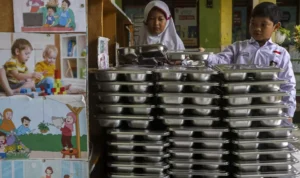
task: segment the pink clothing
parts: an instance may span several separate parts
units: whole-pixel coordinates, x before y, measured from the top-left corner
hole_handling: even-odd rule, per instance
[[[69,129],[71,128],[69,128],[65,125],[64,127],[60,129],[62,131],[62,135],[65,136],[72,136],[72,130]]]

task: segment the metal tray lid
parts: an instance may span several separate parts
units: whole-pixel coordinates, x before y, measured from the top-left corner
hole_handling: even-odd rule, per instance
[[[112,82],[96,82],[93,84],[98,85],[129,85],[127,86],[136,85],[146,85],[150,86],[155,85],[151,82],[125,82],[116,81]]]
[[[153,97],[153,94],[147,93],[120,93],[104,92],[99,92],[94,95],[103,96],[115,96],[130,97]]]
[[[174,81],[165,81],[163,82],[159,82],[156,84],[161,85],[174,85],[179,86],[177,85],[190,86],[219,86],[219,83],[215,82],[182,82],[178,81],[180,82]]]
[[[211,178],[212,177],[218,178],[219,177],[228,176],[228,173],[223,171],[217,170],[212,171],[206,170],[184,170],[176,169],[172,169],[169,173],[170,175],[183,176],[207,176]]]
[[[159,108],[176,108],[191,109],[206,109],[217,110],[221,109],[217,106],[206,106],[190,105],[186,104],[178,105],[169,105],[165,104],[167,105],[158,105]]]
[[[252,64],[217,64],[219,65],[215,65],[214,68],[215,69],[222,73],[248,73],[265,72],[281,72],[284,70],[282,69],[277,67],[269,66],[264,66]]]
[[[288,108],[290,107],[286,104],[258,104],[260,105],[255,105],[239,106],[230,106],[224,107],[224,110],[230,110],[245,109],[259,109],[274,108]]]
[[[287,147],[289,148],[277,149],[264,149],[248,150],[239,150],[233,151],[233,154],[236,155],[243,155],[260,154],[266,155],[273,154],[278,154],[293,153],[299,151],[299,150],[295,148],[291,148]]]
[[[114,115],[110,114],[98,114],[96,117],[96,119],[100,120],[104,119],[113,120],[145,120],[145,121],[149,120],[153,120],[154,118],[153,116],[145,115],[123,115],[119,114],[118,116],[118,114]]]
[[[259,161],[260,160],[252,161],[239,161],[234,163],[234,165],[238,167],[243,166],[266,166],[283,165],[291,165],[296,163],[299,161],[296,158],[292,156],[292,158],[287,160],[275,160]]]
[[[200,98],[198,97],[205,98],[220,98],[220,96],[216,94],[202,93],[160,93],[156,95],[159,97],[177,97],[192,98],[196,98],[194,97]]]
[[[98,104],[95,106],[100,107],[116,107],[131,108],[155,108],[155,105],[138,104]]]
[[[226,83],[222,85],[223,87],[238,86],[250,85],[251,86],[265,85],[276,84],[285,84],[288,82],[284,80],[271,80],[269,81],[250,81],[238,82],[234,82]]]
[[[169,153],[159,152],[130,152],[113,151],[115,152],[110,152],[109,155],[112,156],[125,156],[142,157],[161,157],[166,158],[170,157],[170,154]]]
[[[229,117],[225,119],[230,122],[231,121],[253,121],[268,120],[280,120],[290,118],[286,115],[268,115],[264,116],[251,116],[235,117]]]
[[[132,174],[128,173],[114,173],[110,175],[109,174],[109,178],[169,178],[169,176],[167,175],[162,175],[161,173],[155,174],[140,174],[130,173]]]
[[[233,143],[238,144],[257,143],[275,143],[290,142],[290,143],[293,142],[297,142],[299,141],[298,138],[294,137],[288,137],[286,138],[275,138],[259,139],[243,139],[233,140]]]
[[[171,164],[177,164],[175,163],[185,164],[202,165],[228,165],[228,162],[223,160],[213,160],[201,159],[203,160],[199,159],[170,159],[169,162]]]
[[[173,73],[181,73],[187,69],[186,67],[180,66],[158,66],[157,68],[156,66],[155,72],[158,73],[170,73],[168,72]]]
[[[174,115],[166,115],[162,116],[158,116],[158,119],[177,119],[175,120],[179,119],[180,121],[180,119],[187,120],[210,120],[217,121],[221,120],[217,117],[203,116],[190,116]]]
[[[160,146],[165,147],[169,146],[169,143],[166,143],[162,141],[155,141],[157,142],[149,141],[111,141],[110,143],[110,141],[106,143],[109,145],[116,146],[120,145],[137,146]]]
[[[168,169],[169,167],[169,165],[165,163],[157,162],[159,163],[140,163],[130,162],[126,162],[114,161],[116,162],[112,162],[106,163],[109,165],[107,166],[114,167],[128,167],[133,168],[131,167],[136,168],[155,168]]]
[[[281,131],[291,131],[296,129],[297,128],[289,127],[279,126],[277,127],[259,127],[243,128],[234,128],[231,130],[235,133],[252,132],[264,132]]]
[[[169,131],[177,131],[181,130],[188,131],[197,131],[195,132],[199,131],[198,132],[204,131],[208,131],[223,132],[229,132],[229,129],[224,127],[223,128],[209,127],[186,127],[182,126],[184,127],[171,127],[170,126]]]
[[[169,132],[165,131],[159,131],[143,130],[135,130],[133,129],[129,130],[113,129],[108,131],[108,134],[113,135],[129,135],[127,134],[134,135],[151,135],[168,136],[169,134]]]
[[[229,154],[229,151],[222,149],[202,149],[186,148],[172,148],[168,151],[171,153],[185,153],[202,154],[208,153],[211,154]]]
[[[269,96],[289,96],[290,94],[286,92],[269,92],[267,93],[255,93],[239,94],[231,94],[223,96],[223,97],[227,99],[230,98],[239,98],[246,97],[257,98]]]
[[[228,143],[230,142],[226,139],[218,138],[195,138],[187,137],[189,138],[176,137],[172,137],[168,140],[171,142],[187,142],[202,143]]]
[[[135,67],[116,67],[107,69],[103,69],[93,70],[93,73],[109,73],[126,74],[152,74],[153,69],[142,67],[137,66]]]
[[[299,173],[300,175],[299,171],[294,168],[294,169],[287,171],[281,171],[263,172],[243,172],[237,173],[236,172],[235,177],[240,178],[272,178],[279,178],[283,177],[294,178],[298,177]]]

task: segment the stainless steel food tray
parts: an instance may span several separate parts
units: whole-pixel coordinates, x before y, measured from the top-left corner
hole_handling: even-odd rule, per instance
[[[196,115],[205,116],[211,115],[212,111],[219,110],[219,107],[215,106],[206,106],[188,105],[158,105],[158,107],[162,109],[164,114],[176,115],[180,115],[184,113],[186,109],[192,110],[192,113]]]
[[[240,82],[236,82],[226,83],[222,85],[229,94],[230,94],[249,93],[252,88],[255,87],[256,87],[259,92],[278,92],[280,89],[280,85],[287,83],[285,80],[275,80],[273,81],[256,81]]]
[[[97,104],[96,106],[102,113],[109,114],[121,114],[123,113],[125,109],[129,109],[130,113],[133,114],[146,115],[150,114],[152,109],[156,107],[154,105],[140,104]]]
[[[124,161],[131,162],[135,160],[137,158],[142,158],[145,162],[149,161],[150,162],[159,162],[164,161],[162,160],[170,157],[170,155],[169,153],[159,152],[155,153],[151,152],[124,152],[112,151],[114,152],[110,152],[108,155],[114,159],[120,161]]]
[[[128,98],[129,102],[136,104],[144,104],[147,100],[149,98],[153,97],[153,94],[145,93],[119,93],[103,92],[99,92],[95,95],[97,95],[99,102],[104,103],[116,103],[120,102],[121,98]]]
[[[227,166],[228,164],[228,162],[221,160],[210,160],[192,159],[172,159],[167,162],[172,165],[173,168],[178,169],[192,169],[194,165],[195,166],[200,166],[205,170],[217,170],[222,166]]]
[[[163,115],[165,116],[160,116],[157,118],[163,120],[164,124],[168,125],[169,126],[181,126],[183,125],[185,121],[192,121],[193,125],[198,126],[212,126],[214,122],[219,121],[220,119],[216,117],[210,117],[198,116],[200,117],[194,116],[190,116],[172,115]]]
[[[194,146],[194,144],[200,144],[202,145],[198,148],[216,149],[220,149],[222,148],[224,144],[229,143],[229,141],[225,139],[217,138],[193,138],[177,137],[173,137],[169,139],[170,143],[175,147],[173,148],[190,148]]]
[[[183,159],[190,159],[195,155],[200,155],[202,159],[217,160],[221,160],[224,155],[228,155],[229,153],[230,152],[222,149],[202,149],[184,148],[171,148],[169,151],[174,158]]]
[[[155,142],[151,141],[145,141],[141,142],[135,141],[111,141],[113,142],[108,142],[108,146],[109,145],[117,149],[117,150],[124,151],[130,151],[134,149],[135,147],[139,147],[142,148],[147,151],[152,152],[154,151],[159,152],[163,151],[164,148],[169,146],[169,143],[167,143],[160,141]]]
[[[194,176],[198,176],[210,178],[217,178],[219,177],[228,176],[228,174],[229,173],[216,170],[215,171],[203,170],[187,170],[173,169],[169,171],[169,174],[176,178],[189,178]]]
[[[109,175],[109,178],[169,178],[169,175],[159,174],[143,174],[127,173],[113,173]]]
[[[269,116],[252,116],[234,117],[230,117],[226,118],[226,120],[231,128],[240,128],[249,127],[251,126],[253,121],[260,122],[260,125],[263,126],[272,126],[272,127],[276,126],[280,126],[281,123],[283,119],[287,119],[289,117],[285,115],[271,115]]]
[[[291,169],[293,170],[285,171],[279,171],[261,172],[240,172],[235,174],[236,177],[239,178],[294,178],[299,177],[299,171],[295,169]]]
[[[255,114],[258,115],[264,116],[269,115],[279,115],[283,114],[283,109],[289,108],[289,106],[285,104],[258,104],[260,105],[255,105],[237,106],[230,106],[224,107],[224,110],[227,111],[228,114],[231,118],[231,116],[235,117],[242,116],[249,116],[250,114],[254,114],[254,111],[258,112]]]
[[[146,92],[150,89],[148,88],[154,85],[153,84],[152,82],[97,82],[96,85],[97,85],[97,89],[102,92],[122,92],[122,90],[125,86],[131,92],[135,92],[142,93]]]
[[[215,94],[205,94],[187,93],[160,93],[157,95],[160,99],[160,102],[164,104],[183,104],[185,101],[185,99],[191,99],[191,103],[197,105],[210,105],[213,103],[214,99],[216,99],[220,98],[220,96]]]
[[[178,82],[170,81],[166,81],[164,82],[160,82],[156,83],[160,86],[161,86],[163,92],[182,92],[185,87],[191,87],[192,91],[195,93],[204,93],[208,92],[211,88],[211,87],[215,86],[219,86],[219,84],[214,82]]]
[[[169,135],[169,132],[165,132],[145,130],[126,130],[114,129],[108,131],[108,134],[113,136],[115,138],[119,140],[132,140],[137,136],[141,136],[146,140],[159,141],[163,139],[165,137]]]
[[[252,64],[218,64],[220,65],[215,65],[213,68],[223,74],[225,79],[230,81],[234,80],[238,81],[242,80],[246,80],[247,74],[254,74],[255,79],[262,80],[269,80],[276,79],[277,77],[277,73],[281,72],[284,70],[283,69],[275,67],[269,66],[261,66]]]
[[[169,165],[164,163],[144,163],[126,162],[110,162],[112,163],[108,163],[108,166],[112,168],[117,170],[119,172],[131,172],[135,169],[143,169],[143,172],[148,173],[163,173],[164,171],[165,170],[169,168]]]
[[[245,150],[237,150],[233,151],[233,154],[237,156],[241,161],[254,160],[258,160],[265,157],[271,160],[286,160],[291,158],[291,153],[294,153],[298,151],[297,149],[287,147],[289,148],[279,149],[269,149]]]
[[[118,68],[102,69],[94,72],[95,77],[97,81],[115,81],[117,80],[119,75],[121,74],[125,75],[127,80],[132,81],[145,81],[146,79],[147,74],[152,74],[152,70],[151,70],[148,68],[125,68],[119,67],[121,68]]]
[[[259,148],[260,147],[271,149],[287,148],[289,143],[298,142],[298,139],[294,137],[290,137],[286,138],[278,138],[270,139],[272,138],[262,139],[245,139],[233,140],[233,143],[238,146],[239,149],[244,150],[251,150],[249,149],[255,150]]]
[[[253,102],[253,98],[257,98],[261,104],[277,104],[282,102],[282,97],[287,96],[289,96],[289,94],[285,92],[272,92],[270,93],[258,93],[240,94],[236,94],[226,95],[222,97],[225,99],[226,99],[227,103],[231,105],[248,105],[252,103]]]
[[[101,127],[119,127],[123,121],[128,123],[130,127],[135,128],[147,128],[151,120],[155,119],[151,116],[145,115],[112,115],[98,114],[96,117]]]
[[[277,126],[279,127],[259,127],[245,128],[241,128],[233,129],[232,131],[240,138],[253,139],[258,137],[269,138],[278,138],[287,137],[291,136],[292,132],[293,129],[295,128],[289,127]]]
[[[222,137],[224,133],[229,132],[229,129],[227,128],[217,128],[199,127],[172,127],[168,129],[170,130],[169,131],[173,133],[174,136],[183,137],[194,137],[192,136],[196,133],[200,133],[202,138],[220,138]]]

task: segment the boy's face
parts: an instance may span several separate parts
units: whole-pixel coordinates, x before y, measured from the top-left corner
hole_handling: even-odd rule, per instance
[[[149,33],[153,35],[158,35],[163,32],[166,26],[167,22],[167,21],[164,15],[160,10],[154,9],[153,10],[152,9],[148,15],[147,24],[147,25]]]
[[[4,136],[0,136],[0,144],[4,144],[5,142],[6,137]]]
[[[29,60],[31,52],[32,52],[31,48],[27,47],[23,50],[16,49],[15,53],[19,61],[19,62],[24,63],[25,63]]]
[[[54,14],[54,10],[51,8],[49,8],[48,11],[48,15],[53,16]]]
[[[275,24],[267,17],[253,17],[255,18],[251,18],[249,28],[250,34],[256,41],[264,43],[270,39],[274,31],[275,31],[280,27],[280,23]]]
[[[24,120],[23,124],[25,127],[29,127],[30,121],[26,120]]]
[[[61,6],[63,10],[66,10],[68,8],[68,4],[66,2],[62,2]]]
[[[44,60],[45,60],[46,63],[50,65],[55,64],[56,58],[57,58],[57,54],[55,52],[51,51],[47,54],[49,55],[46,55]]]

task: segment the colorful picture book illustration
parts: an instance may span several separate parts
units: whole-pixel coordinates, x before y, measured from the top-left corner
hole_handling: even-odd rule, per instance
[[[86,32],[86,19],[85,0],[13,0],[14,4],[14,12],[15,28],[15,32]]]
[[[86,53],[86,34],[40,34],[18,33],[0,33],[0,37],[1,39],[0,44],[2,47],[0,50],[0,55],[2,56],[2,60],[0,60],[0,68],[1,72],[0,79],[0,96],[5,94],[7,88],[12,89],[14,94],[23,94],[33,97],[51,95],[80,94],[84,94],[86,90],[86,73],[83,73],[83,69],[86,69],[87,64]]]
[[[34,98],[18,95],[20,96],[4,97],[0,97],[0,158],[6,160],[31,159],[33,158],[38,159],[54,159],[63,158],[67,159],[88,160],[88,145],[87,136],[88,132],[84,97],[79,95],[53,95]]]
[[[88,162],[84,161],[75,161],[67,160],[69,161],[59,160],[6,160],[4,161],[0,161],[0,177],[5,178],[35,178],[33,177],[40,178],[88,178],[89,176]]]

